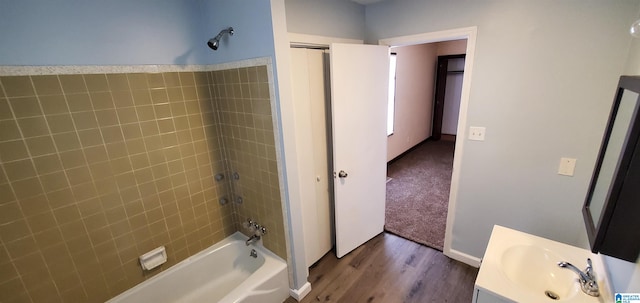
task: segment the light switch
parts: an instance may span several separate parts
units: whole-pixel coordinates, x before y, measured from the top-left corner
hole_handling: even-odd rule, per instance
[[[470,127],[469,136],[469,140],[484,141],[485,135],[485,127],[472,127],[474,126]]]
[[[561,158],[560,161],[558,172],[558,174],[568,176],[573,176],[574,174],[575,167],[576,163],[577,160],[573,158]]]

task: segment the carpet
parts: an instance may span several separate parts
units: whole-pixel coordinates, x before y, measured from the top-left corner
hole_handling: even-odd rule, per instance
[[[385,230],[407,239],[426,245],[439,250],[443,249],[452,168],[455,143],[450,141],[432,141],[428,140],[415,147],[415,148],[389,164],[387,174],[391,179],[387,184],[387,190],[385,221]]]

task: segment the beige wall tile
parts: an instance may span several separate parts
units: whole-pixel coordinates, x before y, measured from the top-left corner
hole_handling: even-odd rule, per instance
[[[37,95],[41,96],[48,95],[58,95],[62,94],[62,88],[57,76],[55,75],[48,75],[46,76],[36,76],[32,77],[33,84],[35,88]]]
[[[0,77],[0,81],[5,89],[7,97],[11,97],[34,96],[35,92],[29,76],[7,76],[5,77]]]
[[[106,76],[110,90],[113,91],[129,91],[130,89],[129,83],[126,74],[107,74]]]
[[[106,75],[102,74],[89,74],[87,75],[83,75],[88,91],[93,92],[105,91],[109,91],[109,82],[108,84]]]
[[[146,74],[148,86],[150,88],[155,88],[164,87],[164,79],[162,74],[160,73],[148,73],[150,74]]]
[[[98,92],[90,91],[89,95],[94,109],[96,110],[111,109],[115,108],[115,107],[111,93],[112,92]]]
[[[81,145],[77,134],[73,132],[68,132],[66,133],[60,133],[52,135],[55,145],[60,152],[79,149]],[[29,146],[30,152],[31,150],[31,146]],[[50,152],[56,152],[54,150]],[[33,150],[32,153],[33,155]]]
[[[0,98],[0,119],[13,119],[14,117],[11,109],[9,105],[8,100],[4,98]]]
[[[9,101],[11,107],[16,118],[20,118],[38,116],[42,115],[42,112],[40,108],[40,105],[36,97],[22,97],[18,98],[10,98]]]
[[[85,129],[96,128],[98,127],[98,123],[95,114],[91,111],[84,111],[82,112],[76,112],[72,113],[73,122],[74,122],[76,129],[81,130]]]
[[[174,264],[240,228],[238,219],[251,215],[259,221],[268,222],[271,235],[264,238],[269,249],[285,257],[282,218],[266,210],[280,207],[279,193],[266,195],[270,201],[247,201],[259,211],[233,205],[221,206],[217,202],[230,188],[213,180],[213,170],[223,171],[222,149],[226,148],[233,157],[229,163],[247,177],[247,186],[237,188],[251,200],[257,200],[259,188],[275,191],[259,179],[266,175],[249,168],[264,169],[271,166],[262,164],[255,141],[263,145],[274,140],[262,139],[254,129],[259,126],[251,103],[253,79],[261,79],[257,68],[225,71],[143,74],[112,74],[15,77],[0,77],[0,82],[7,92],[7,98],[0,99],[0,138],[0,198],[0,223],[0,252],[8,251],[8,260],[42,251],[37,263],[51,270],[40,280],[32,279],[38,271],[23,267],[29,274],[0,276],[0,285],[9,285],[16,279],[28,286],[23,292],[34,298],[40,298],[47,292],[56,293],[54,300],[103,301],[151,276],[143,274],[137,262],[137,256],[160,245],[168,246],[170,264]],[[219,86],[213,95],[211,81],[226,80],[230,87]],[[220,99],[227,90],[242,100]],[[270,113],[265,110],[262,119],[271,121]],[[215,119],[228,116],[224,125]],[[256,92],[262,93],[258,84]]]
[[[71,114],[66,113],[64,114],[57,114],[47,115],[46,118],[49,128],[50,132],[54,134],[57,133],[67,132],[71,132],[75,130],[75,128]]]
[[[114,103],[116,107],[116,108],[134,106],[134,102],[132,92],[128,90],[125,90],[121,91],[112,91],[112,95]]]
[[[74,94],[69,94],[65,95],[70,112],[75,112],[92,111],[93,107],[91,103],[91,99],[88,93],[78,93]]]
[[[82,75],[59,75],[58,77],[62,86],[63,90],[65,94],[70,94],[86,92],[88,91],[83,78]]]
[[[15,120],[0,120],[0,141],[4,141],[15,140],[21,139],[21,134],[18,125]]]
[[[64,95],[58,94],[56,95],[47,95],[38,97],[44,113],[46,115],[50,115],[68,113],[69,111]]]
[[[18,124],[22,133],[25,138],[29,137],[33,137],[46,135],[50,134],[47,122],[44,116],[35,116],[37,117],[24,118],[18,119]]]

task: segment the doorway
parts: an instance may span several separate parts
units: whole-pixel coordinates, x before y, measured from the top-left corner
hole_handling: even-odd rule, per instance
[[[464,83],[461,96],[460,113],[460,117],[457,134],[460,138],[464,136],[466,125],[466,110],[468,106],[471,74],[471,68],[473,65],[473,61],[477,31],[475,27],[465,28],[400,37],[385,39],[379,41],[380,44],[390,46],[401,46],[462,39],[468,39],[467,48],[466,52],[467,56],[465,66]],[[458,182],[460,178],[459,171],[460,163],[464,148],[464,140],[456,140],[456,152],[453,163],[453,171],[451,181],[451,189],[449,201],[444,247],[443,252],[448,256],[455,259],[474,266],[478,266],[479,262],[474,258],[451,249],[451,240],[452,228],[455,217],[454,216]],[[320,44],[327,45],[334,41],[329,41],[333,38],[307,39],[309,36],[302,36],[300,40],[305,40],[310,43],[316,45]],[[305,152],[309,152],[308,148],[300,148],[298,151],[298,158],[306,156]],[[302,230],[305,224],[295,224],[291,227]],[[358,43],[362,43],[362,41],[339,41],[337,42]],[[304,245],[301,243],[296,243],[295,246]],[[303,160],[298,159],[298,163],[303,163]]]
[[[432,139],[439,140],[443,138],[450,141],[455,141],[457,129],[460,100],[460,95],[462,88],[464,70],[465,54],[458,54],[454,55],[448,55],[438,56],[436,74],[436,82],[434,102],[433,127]]]
[[[466,54],[464,69],[463,82],[460,101],[459,118],[456,134],[457,138],[455,142],[455,152],[453,162],[448,208],[443,249],[443,253],[449,257],[473,266],[479,266],[479,260],[473,257],[452,248],[453,228],[455,221],[455,215],[458,191],[458,186],[460,178],[460,167],[464,152],[465,139],[467,132],[467,109],[469,105],[469,100],[473,65],[475,54],[475,48],[477,33],[477,27],[468,27],[449,30],[389,38],[380,40],[379,44],[392,47],[397,46],[403,46],[463,39],[467,39]]]
[[[443,251],[453,161],[456,131],[464,62],[461,58],[466,49],[466,39],[413,45],[391,48],[397,58],[395,107],[395,120],[394,133],[388,137],[388,175],[385,217],[385,230],[410,240]]]

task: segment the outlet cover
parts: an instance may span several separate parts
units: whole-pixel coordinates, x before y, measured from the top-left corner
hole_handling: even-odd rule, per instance
[[[485,137],[485,127],[476,127],[472,126],[471,128],[470,126],[469,136],[469,140],[482,141],[484,141]]]

